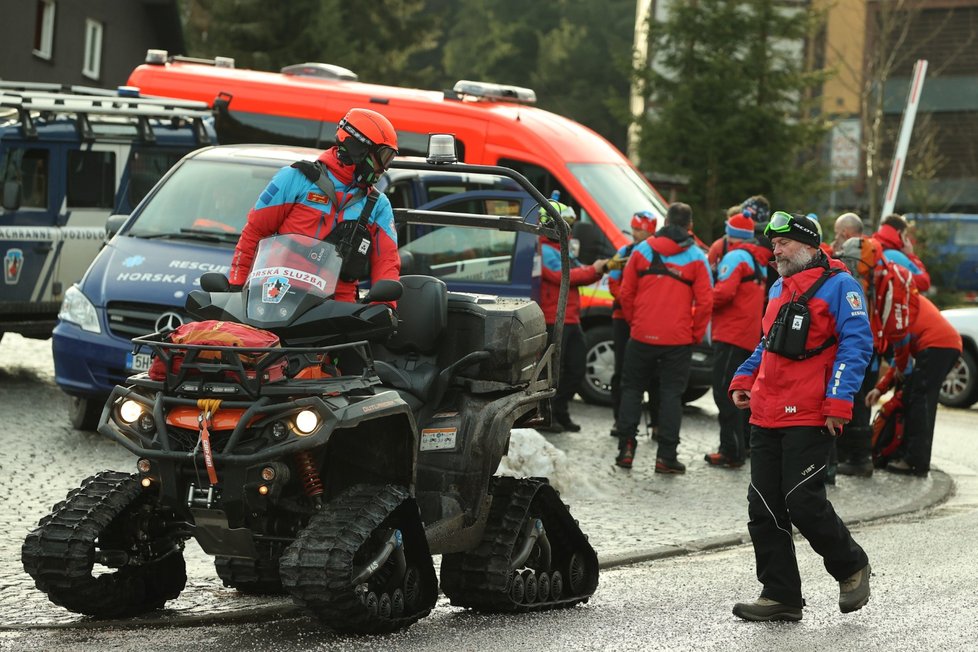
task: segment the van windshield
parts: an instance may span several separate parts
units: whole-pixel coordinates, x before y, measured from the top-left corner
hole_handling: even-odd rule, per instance
[[[668,208],[659,197],[634,169],[626,165],[606,163],[572,163],[567,165],[571,172],[601,207],[609,218],[625,233],[631,233],[630,219],[636,211],[647,210],[658,216],[661,224]]]
[[[184,162],[140,208],[135,221],[126,235],[147,238],[177,238],[200,239],[204,236],[213,241],[235,242],[246,222],[247,214],[254,206],[258,197],[279,168],[272,166],[195,160]]]

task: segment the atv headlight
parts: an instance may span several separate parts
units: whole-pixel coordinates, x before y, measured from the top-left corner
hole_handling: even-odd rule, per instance
[[[298,413],[295,418],[295,427],[299,435],[307,435],[313,432],[319,425],[319,416],[315,411],[306,409]]]
[[[131,424],[137,420],[143,414],[143,408],[139,403],[131,399],[127,399],[119,406],[119,416],[121,420],[128,424]]]
[[[59,319],[76,324],[85,331],[96,333],[102,333],[95,308],[91,302],[76,285],[72,285],[66,292],[58,315]]]

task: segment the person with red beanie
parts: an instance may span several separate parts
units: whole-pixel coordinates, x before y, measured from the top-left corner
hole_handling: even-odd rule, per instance
[[[630,328],[618,299],[622,278],[623,269],[636,245],[651,237],[657,229],[658,219],[653,213],[643,210],[635,213],[631,220],[632,242],[620,248],[609,262],[607,274],[610,294],[614,297],[612,319],[612,327],[614,354],[614,370],[611,381],[613,417],[617,419],[621,394],[620,381],[626,346],[630,335]],[[657,414],[657,398],[654,389],[655,379],[650,379],[648,390],[650,402],[650,424],[654,431]],[[616,431],[612,430],[612,436],[617,436]]]
[[[744,463],[748,446],[746,439],[750,410],[740,410],[732,403],[727,390],[737,369],[751,354],[761,337],[761,320],[764,306],[767,268],[771,255],[770,249],[759,246],[754,237],[754,221],[740,213],[726,220],[725,231],[728,245],[727,252],[718,263],[713,291],[714,298],[711,330],[714,357],[713,396],[719,411],[720,442],[718,452],[705,454],[706,463],[716,467],[740,468]]]

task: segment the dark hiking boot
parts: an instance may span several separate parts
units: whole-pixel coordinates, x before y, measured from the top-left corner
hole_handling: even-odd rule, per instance
[[[711,466],[725,468],[739,468],[744,465],[744,461],[737,461],[720,452],[710,453],[704,455],[705,461]]]
[[[872,461],[867,460],[863,462],[857,462],[853,461],[840,463],[837,467],[836,471],[838,475],[842,475],[860,477],[872,477],[874,469]]]
[[[537,429],[539,433],[556,434],[565,432],[563,426],[554,419],[549,425],[545,426],[538,427]]]
[[[627,439],[620,445],[620,449],[615,461],[616,465],[622,468],[628,469],[632,468],[633,461],[636,447],[636,441],[633,439]]]
[[[906,475],[910,475],[918,477],[925,477],[929,474],[927,470],[920,470],[912,466],[906,460],[901,459],[893,461],[890,461],[885,468],[886,471],[897,474]]]
[[[860,609],[868,603],[870,596],[870,586],[869,582],[871,573],[871,568],[868,563],[864,568],[854,574],[845,580],[839,583],[840,589],[839,607],[842,613],[849,613]]]
[[[654,472],[664,474],[684,474],[686,470],[686,466],[676,459],[668,459],[657,457]]]
[[[553,420],[561,426],[562,426],[563,430],[571,432],[581,432],[581,426],[573,421],[571,419],[569,415],[554,415]]]
[[[762,597],[751,603],[737,603],[733,608],[733,615],[748,621],[764,622],[773,621],[800,621],[802,617],[802,608],[788,605],[766,598]]]

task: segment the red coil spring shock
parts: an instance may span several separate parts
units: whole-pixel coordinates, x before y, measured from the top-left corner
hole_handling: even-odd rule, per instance
[[[313,457],[311,451],[304,451],[295,454],[295,460],[299,475],[303,488],[305,494],[310,497],[318,496],[323,494],[325,490]]]

